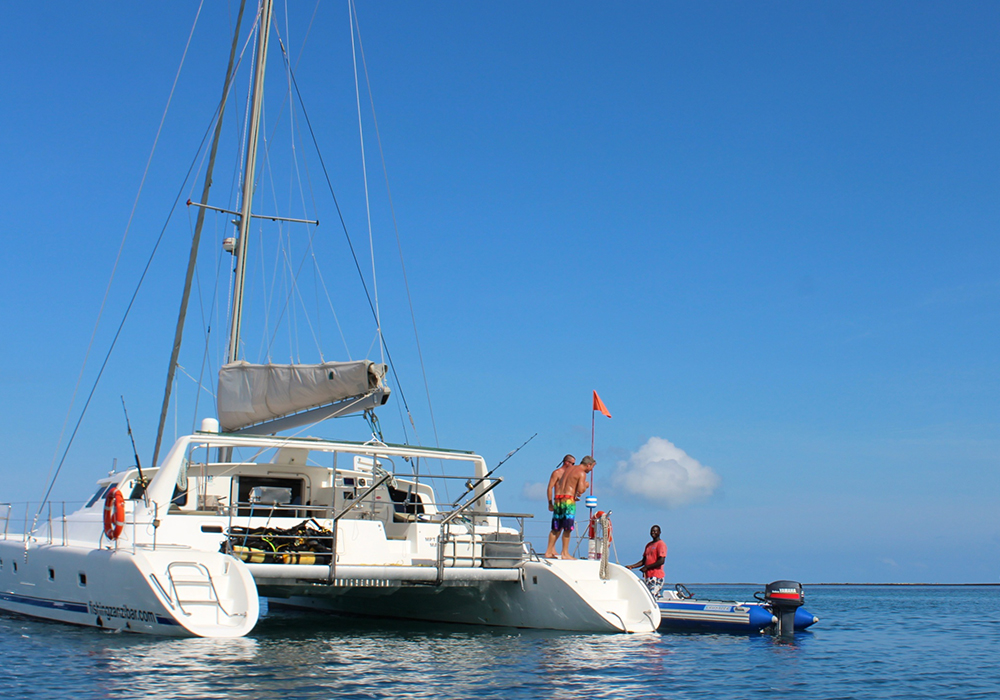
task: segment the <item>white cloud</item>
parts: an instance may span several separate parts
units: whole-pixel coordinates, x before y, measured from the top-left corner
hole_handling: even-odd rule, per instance
[[[722,481],[710,467],[705,466],[666,439],[652,437],[625,461],[619,461],[613,480],[615,487],[627,493],[670,507],[674,507],[706,498],[712,494]]]
[[[546,484],[540,483],[526,482],[523,487],[521,496],[527,500],[547,501],[546,490]]]

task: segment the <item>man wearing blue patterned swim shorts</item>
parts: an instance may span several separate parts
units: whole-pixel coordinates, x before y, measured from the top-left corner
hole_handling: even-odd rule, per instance
[[[558,495],[555,499],[553,505],[553,515],[551,527],[551,531],[561,531],[572,532],[575,524],[575,501],[572,496]]]
[[[559,467],[552,472],[546,491],[548,502],[548,510],[553,512],[552,525],[545,553],[546,558],[556,558],[555,544],[561,530],[561,523],[557,525],[557,517],[555,505],[556,501],[565,496],[560,496],[556,488],[565,472],[575,466],[576,462],[574,455],[566,454]]]

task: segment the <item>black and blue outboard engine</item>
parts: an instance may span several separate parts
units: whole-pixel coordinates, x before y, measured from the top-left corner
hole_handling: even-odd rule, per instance
[[[766,585],[764,596],[764,601],[771,609],[777,620],[777,633],[782,636],[790,636],[794,634],[796,612],[804,603],[804,596],[801,584],[797,582],[788,580],[779,580]]]

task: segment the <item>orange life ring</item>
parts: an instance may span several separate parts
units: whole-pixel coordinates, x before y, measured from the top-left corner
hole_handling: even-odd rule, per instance
[[[113,541],[118,539],[123,531],[125,523],[125,511],[124,498],[122,493],[118,488],[114,486],[106,493],[103,517],[104,534],[108,539]]]
[[[605,514],[604,511],[597,511],[597,513],[591,518],[589,526],[589,539],[595,539],[596,537],[597,524],[600,518]],[[607,535],[609,543],[613,539],[612,532],[612,525],[609,517],[607,521]]]

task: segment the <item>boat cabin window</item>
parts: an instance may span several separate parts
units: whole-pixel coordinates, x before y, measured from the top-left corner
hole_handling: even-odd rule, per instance
[[[237,489],[237,500],[240,505],[238,515],[248,517],[253,509],[258,515],[262,514],[277,506],[302,505],[303,483],[301,479],[266,477],[239,477]]]
[[[188,481],[187,464],[179,471],[177,481],[175,484],[171,500],[171,506],[182,507],[187,505],[188,501]]]
[[[392,500],[395,512],[401,514],[412,514],[410,515],[422,514],[425,512],[421,496],[411,491],[406,491],[394,488],[390,486],[389,491],[390,499]]]
[[[188,497],[188,492],[186,484],[183,487],[179,484],[175,484],[173,495],[171,501],[171,505],[175,505],[179,507],[187,505]]]
[[[99,486],[96,492],[87,503],[85,507],[89,508],[95,504],[104,494],[106,490],[110,488],[110,485],[103,485]]]

